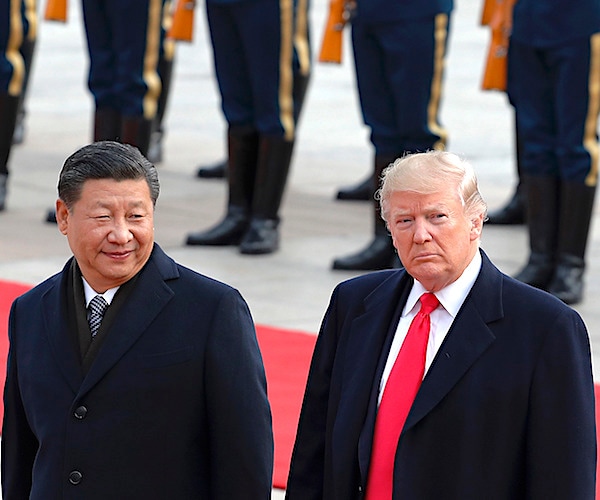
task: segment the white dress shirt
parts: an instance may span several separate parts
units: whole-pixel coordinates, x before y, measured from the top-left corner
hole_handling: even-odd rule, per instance
[[[473,259],[459,278],[434,294],[441,304],[430,315],[431,325],[426,354],[425,375],[433,361],[463,303],[470,291],[479,273],[482,261],[480,253],[478,250]],[[390,349],[379,387],[379,403],[388,378],[408,331],[410,325],[420,308],[419,298],[423,294],[428,292],[421,283],[415,280],[400,318]]]
[[[93,288],[88,284],[86,280],[82,277],[83,284],[85,296],[85,300],[86,308],[87,309],[91,300],[97,295],[101,295],[106,301],[108,305],[110,305],[115,295],[119,288],[119,286],[109,289],[102,294],[100,294],[93,290]]]

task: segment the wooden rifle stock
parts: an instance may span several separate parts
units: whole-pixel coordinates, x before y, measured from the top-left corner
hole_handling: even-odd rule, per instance
[[[489,26],[494,12],[496,7],[497,0],[484,0],[483,8],[482,8],[480,24],[483,26]]]
[[[329,12],[325,27],[320,53],[318,58],[319,62],[333,63],[340,64],[342,60],[343,30],[348,18],[348,12],[345,4],[345,0],[330,0],[329,7]]]
[[[67,14],[68,0],[47,0],[46,7],[44,15],[44,20],[56,21],[63,22],[67,22]]]
[[[483,90],[495,90],[506,91],[507,67],[507,58],[510,34],[512,27],[512,12],[516,0],[495,0],[494,5],[490,6],[490,0],[486,0],[486,7],[484,7],[484,14],[487,9],[487,13],[482,18],[482,24],[488,24],[491,29],[491,39],[488,52],[481,86]]]
[[[195,0],[178,0],[172,20],[172,25],[167,35],[168,37],[179,41],[192,42],[193,38]]]

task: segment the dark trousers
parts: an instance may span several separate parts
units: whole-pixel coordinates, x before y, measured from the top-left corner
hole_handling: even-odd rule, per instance
[[[352,39],[358,90],[364,123],[371,128],[371,139],[377,155],[392,155],[400,151],[423,151],[434,148],[443,148],[446,140],[446,133],[438,121],[438,111],[441,98],[442,74],[449,23],[448,15],[441,14],[434,17],[402,20],[386,23],[363,23],[359,14],[352,24]]]
[[[235,126],[249,126],[262,135],[277,136],[292,140],[294,135],[293,93],[293,1],[289,0],[282,2],[271,0],[260,0],[251,2],[219,3],[207,2],[206,6],[214,57],[216,75],[222,100],[222,109],[228,124]]]
[[[523,149],[522,170],[526,175],[558,177],[563,180],[588,185],[596,185],[598,155],[597,124],[600,96],[600,40],[597,35],[591,39],[586,37],[561,46],[549,48],[535,48],[512,40],[509,51],[508,91],[517,111],[518,127]],[[595,73],[590,72],[595,67]]]
[[[97,109],[114,109],[124,117],[143,116],[147,119],[152,119],[156,112],[156,104],[160,91],[160,80],[157,73],[157,65],[160,45],[162,8],[163,0],[83,0],[83,11],[90,61],[88,85],[94,97]]]

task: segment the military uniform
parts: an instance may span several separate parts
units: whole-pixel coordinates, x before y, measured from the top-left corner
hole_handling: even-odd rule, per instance
[[[288,175],[295,139],[295,129],[310,75],[310,48],[308,36],[308,0],[242,0],[235,2],[224,0],[207,0],[206,7],[213,51],[215,70],[220,93],[223,112],[228,125],[228,171],[229,197],[226,217],[210,230],[189,234],[187,240],[188,245],[239,245],[241,253],[252,254],[272,253],[279,247],[279,211]]]
[[[352,42],[358,91],[363,120],[370,129],[370,139],[375,151],[374,169],[370,184],[375,187],[385,166],[407,153],[445,148],[447,133],[437,120],[442,91],[443,70],[449,27],[450,16],[453,6],[452,0],[438,0],[427,2],[418,2],[414,0],[358,0],[352,23]],[[378,203],[373,199],[373,188],[370,198],[374,208],[374,238],[365,249],[356,254],[334,260],[333,269],[372,270],[399,265],[385,224],[380,216]]]
[[[582,0],[574,4],[568,0],[518,0],[513,10],[513,29],[509,47],[508,68],[508,93],[515,107],[522,149],[522,169],[527,198],[527,217],[529,224],[530,254],[527,265],[517,275],[518,279],[548,291],[568,303],[578,303],[582,297],[585,255],[598,174],[598,150],[597,125],[600,103],[600,3],[596,0]]]
[[[157,71],[161,34],[161,24],[163,0],[83,0],[83,12],[90,62],[88,85],[95,101],[94,140],[114,140],[135,145],[143,154],[147,154],[150,140],[152,122],[156,116],[158,99],[161,91],[161,82]]]
[[[24,2],[20,0],[0,0],[0,211],[5,209],[8,175],[8,166],[19,103],[25,77],[25,66],[23,58],[20,52],[24,37],[27,37],[30,26],[25,15],[26,11]],[[36,26],[31,26],[32,30]]]

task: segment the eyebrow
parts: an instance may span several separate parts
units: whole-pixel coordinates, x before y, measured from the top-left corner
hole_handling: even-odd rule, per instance
[[[424,213],[437,212],[450,212],[451,210],[447,205],[443,204],[436,204],[422,207],[419,211],[421,213],[426,212]],[[402,209],[396,208],[391,211],[391,215],[409,215],[413,213],[413,211],[409,209]]]

